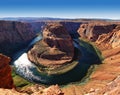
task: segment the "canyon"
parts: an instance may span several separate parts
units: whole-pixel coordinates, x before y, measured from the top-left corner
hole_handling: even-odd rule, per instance
[[[7,95],[9,95],[13,94],[14,95],[28,95],[29,93],[30,92],[26,92],[28,88],[31,89],[33,88],[36,89],[32,91],[30,90],[31,94],[29,95],[119,95],[120,93],[119,89],[120,87],[120,83],[119,85],[120,79],[119,77],[120,73],[120,24],[119,22],[109,21],[99,20],[101,21],[93,20],[68,20],[64,21],[65,20],[61,21],[57,21],[57,25],[55,20],[53,23],[53,21],[32,22],[27,22],[5,21],[0,21],[0,53],[1,53],[5,54],[0,56],[0,71],[2,75],[0,76],[3,80],[5,79],[7,83],[0,83],[0,95],[5,95],[1,92],[6,93],[12,93]],[[28,53],[28,57],[32,62],[37,63],[34,59],[36,59],[30,56],[38,57],[36,53],[37,52],[35,48],[36,48],[38,44],[42,43],[40,47],[44,46],[43,49],[46,49],[45,52],[49,52],[47,56],[46,53],[42,54],[42,59],[50,59],[46,61],[43,60],[38,62],[39,63],[45,66],[50,67],[52,67],[49,65],[57,64],[59,63],[60,65],[67,61],[71,61],[74,55],[74,50],[72,42],[71,43],[72,39],[79,39],[79,38],[83,40],[91,43],[97,47],[101,52],[101,53],[104,58],[104,59],[100,64],[96,64],[93,72],[89,75],[88,80],[87,82],[78,85],[73,83],[74,84],[69,84],[68,83],[66,87],[59,88],[58,85],[50,86],[53,88],[47,88],[44,87],[39,89],[40,86],[32,86],[27,88],[22,91],[15,91],[16,87],[14,86],[12,78],[10,74],[11,72],[10,68],[8,64],[10,63],[10,58],[5,56],[4,55],[10,56],[10,57],[14,55],[13,54],[21,49],[21,47],[24,48],[23,46],[28,45],[32,39],[36,37],[37,33],[42,32],[40,31],[45,30],[41,33],[43,33],[43,39],[39,41],[35,44],[34,45]],[[61,61],[56,61],[54,58],[52,54],[55,53],[56,49],[66,58],[61,64]],[[49,92],[49,89],[50,89],[51,93],[56,93],[54,94],[43,94]],[[6,76],[2,76],[5,75],[2,73],[9,73]],[[9,81],[7,81],[5,77],[9,77]],[[62,57],[60,55],[59,60],[61,60]],[[52,22],[52,26],[48,24]],[[67,56],[67,58],[65,54],[69,54]],[[86,55],[86,60],[88,59]],[[50,61],[52,59],[53,59],[55,60]],[[66,36],[66,34],[68,35],[70,36]],[[51,89],[55,89],[55,91],[53,90]],[[69,31],[67,32],[64,31]],[[89,69],[88,72],[89,74]],[[12,90],[10,89],[13,88]]]

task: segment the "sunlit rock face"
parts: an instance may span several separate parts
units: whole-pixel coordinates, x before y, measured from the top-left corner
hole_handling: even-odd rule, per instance
[[[6,88],[10,89],[14,87],[13,82],[13,80],[11,74],[11,69],[9,65],[10,59],[10,58],[1,54],[0,55],[0,88]]]
[[[51,69],[55,69],[60,67],[69,63],[73,60],[74,54],[74,48],[73,43],[71,37],[67,31],[64,26],[58,23],[48,23],[46,27],[44,28],[43,33],[43,39],[35,44],[31,50],[29,50],[28,55],[29,60],[36,64],[38,66],[46,67]]]
[[[97,39],[95,43],[99,45],[101,49],[103,46],[105,49],[111,48],[115,48],[120,47],[120,25],[117,25],[113,30],[108,33],[104,33],[100,35],[98,39]],[[105,48],[105,47],[106,47],[107,48]]]
[[[115,32],[114,31],[112,38],[111,36],[110,43],[111,43],[113,48],[118,47],[120,47],[120,30],[119,30]]]
[[[92,41],[96,41],[100,35],[109,33],[110,32],[114,29],[116,29],[114,28],[118,25],[106,23],[94,22],[95,23],[81,24],[79,30],[78,28],[78,32],[80,36],[80,37],[85,38],[86,38]]]
[[[79,30],[78,28],[78,32],[81,38],[87,39],[91,41],[95,42],[98,47],[102,49],[101,50],[109,49],[111,48],[115,48],[120,46],[120,25],[118,24],[107,23],[106,21],[106,23],[104,22],[105,23],[101,22],[103,23],[97,22],[93,22],[95,23],[90,22],[92,23],[82,24],[81,23]]]

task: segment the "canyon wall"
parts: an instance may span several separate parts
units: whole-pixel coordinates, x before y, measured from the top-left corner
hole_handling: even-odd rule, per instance
[[[60,22],[67,30],[73,39],[74,38],[78,38],[79,36],[78,32],[76,31],[78,30],[80,26],[83,22]]]
[[[82,20],[84,21],[57,21],[60,23],[65,27],[71,36],[71,37],[75,39],[79,37],[84,38],[82,39],[87,39],[91,41],[96,43],[100,48],[104,49],[109,48],[113,48],[118,47],[120,46],[119,43],[120,45],[120,40],[118,40],[120,37],[119,38],[120,33],[119,35],[120,30],[119,27],[120,27],[119,23],[115,22],[99,21],[92,20],[90,21],[86,21]],[[44,29],[45,25],[46,25],[51,22],[49,21],[44,21],[40,22],[33,22],[29,24],[31,24],[33,29],[36,32],[34,33],[38,33]],[[57,22],[55,21],[50,21],[53,22]]]
[[[41,32],[47,23],[48,22],[42,21],[40,22],[28,22],[31,24],[32,28],[33,29],[35,33],[37,33]]]
[[[88,40],[96,43],[96,45],[102,49],[111,48],[119,47],[120,45],[120,26],[119,24],[109,23],[104,23],[106,22],[102,23],[94,22],[95,23],[81,24],[80,27],[77,32],[79,33],[80,37],[84,39],[88,39]]]
[[[31,24],[32,28],[36,34],[37,33],[42,32],[47,24],[50,23],[55,23],[53,22],[58,23],[59,23],[63,25],[67,30],[73,39],[74,38],[78,38],[79,37],[79,33],[78,35],[77,31],[79,28],[79,26],[84,22],[72,22],[58,21],[60,22],[56,21],[42,21],[40,22],[28,22]]]
[[[11,56],[17,51],[22,48],[26,46],[24,45],[27,45],[29,41],[30,42],[35,36],[35,34],[32,29],[30,24],[20,22],[10,21],[0,21],[0,53],[2,53],[6,55]]]

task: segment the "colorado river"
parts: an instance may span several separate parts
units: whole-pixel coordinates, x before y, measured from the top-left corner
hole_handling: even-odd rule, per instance
[[[85,50],[87,49],[85,48],[81,46],[80,47],[79,41],[78,39],[74,39],[74,46],[79,50],[77,51],[82,53],[82,54],[81,58],[78,60],[79,64],[73,69],[68,72],[65,73],[60,75],[47,75],[40,73],[37,69],[35,65],[28,60],[27,53],[26,53],[30,47],[34,45],[37,41],[41,40],[42,38],[43,37],[39,36],[34,39],[33,40],[29,45],[28,47],[22,50],[15,55],[15,62],[14,60],[13,64],[15,67],[16,73],[28,80],[32,82],[38,83],[51,84],[61,84],[77,81],[81,80],[86,74],[88,70],[88,69],[92,63],[95,63],[97,59],[96,58],[100,59],[98,57],[89,50]]]

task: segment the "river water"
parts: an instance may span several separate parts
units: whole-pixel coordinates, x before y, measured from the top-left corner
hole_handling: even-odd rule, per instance
[[[39,36],[34,39],[33,40],[26,48],[22,50],[15,54],[14,59],[13,65],[14,65],[16,69],[15,69],[17,74],[18,74],[24,78],[32,82],[38,83],[51,84],[64,84],[76,81],[80,81],[86,74],[88,70],[92,63],[95,63],[99,58],[93,53],[89,50],[88,50],[84,47],[80,46],[79,41],[78,39],[74,39],[74,45],[82,55],[78,61],[79,63],[76,67],[68,72],[65,73],[60,75],[45,75],[40,73],[37,69],[35,65],[28,60],[27,53],[26,53],[30,48],[31,47],[38,41],[42,39],[42,38],[43,37]]]

